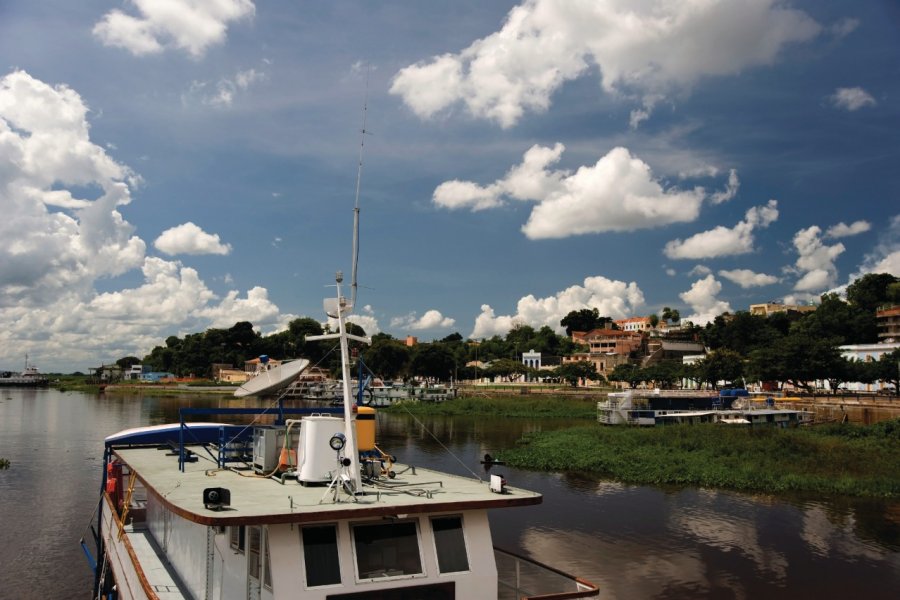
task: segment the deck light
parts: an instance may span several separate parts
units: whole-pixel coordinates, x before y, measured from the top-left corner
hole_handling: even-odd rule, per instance
[[[331,438],[329,442],[330,447],[336,451],[340,451],[345,446],[346,440],[346,436],[342,433],[339,432],[334,434]]]

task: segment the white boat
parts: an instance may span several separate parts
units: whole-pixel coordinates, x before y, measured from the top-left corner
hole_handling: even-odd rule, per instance
[[[283,362],[276,366],[268,367],[268,357],[259,362],[259,368],[254,376],[239,387],[234,393],[234,397],[260,396],[273,393],[287,387],[310,365],[310,361],[306,359],[301,359]]]
[[[49,378],[40,373],[36,366],[29,364],[28,357],[26,353],[24,370],[17,374],[10,372],[6,372],[0,373],[0,386],[15,387],[42,387],[49,385]]]
[[[540,504],[542,495],[508,485],[501,475],[492,475],[489,481],[450,475],[417,466],[398,464],[375,444],[375,409],[367,408],[286,409],[279,400],[277,407],[264,409],[277,417],[274,425],[247,427],[215,423],[189,424],[184,419],[216,412],[256,414],[257,409],[181,409],[181,424],[130,430],[106,438],[99,516],[95,531],[96,555],[81,541],[95,568],[94,597],[118,600],[143,599],[272,600],[276,598],[331,600],[417,599],[578,598],[599,595],[595,585],[528,559],[494,549],[488,518],[488,510]],[[326,311],[338,319],[340,333],[322,337],[339,337],[342,356],[344,397],[350,397],[347,339],[369,340],[347,334],[343,320],[351,305],[340,295],[340,275],[337,298],[328,303]],[[306,410],[299,419],[283,418]]]

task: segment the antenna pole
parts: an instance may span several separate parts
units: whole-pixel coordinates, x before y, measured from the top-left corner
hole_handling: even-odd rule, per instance
[[[369,86],[370,67],[367,71],[366,84],[366,91],[364,100],[363,115],[363,122],[361,132],[361,137],[356,186],[354,212],[353,237],[351,280],[351,306],[355,306],[356,302],[357,288],[357,274],[359,247],[359,215],[360,213],[359,202],[361,179],[363,164],[363,152],[365,135],[368,133],[366,129],[367,119],[367,105]]]

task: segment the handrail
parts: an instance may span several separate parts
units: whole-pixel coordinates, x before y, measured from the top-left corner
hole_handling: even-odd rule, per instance
[[[595,597],[599,595],[599,590],[598,586],[586,580],[531,558],[494,546],[495,553],[510,557],[516,560],[549,572],[566,580],[573,584],[576,589],[572,591],[565,591],[543,594],[522,596],[522,600],[565,600],[579,598]],[[519,585],[518,576],[519,571],[517,562],[516,574],[517,580],[513,590],[518,593],[523,591]],[[513,587],[509,585],[498,581],[498,584]]]

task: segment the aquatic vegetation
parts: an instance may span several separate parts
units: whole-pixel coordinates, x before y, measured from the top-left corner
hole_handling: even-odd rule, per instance
[[[9,468],[10,466],[10,462],[8,459],[0,457],[0,470],[4,470]]]
[[[649,428],[583,426],[562,430],[529,434],[516,446],[501,453],[500,458],[512,466],[549,471],[582,471],[634,484],[669,484],[779,493],[806,492],[834,495],[900,498],[900,419],[869,426],[843,425],[793,429],[685,425]]]

